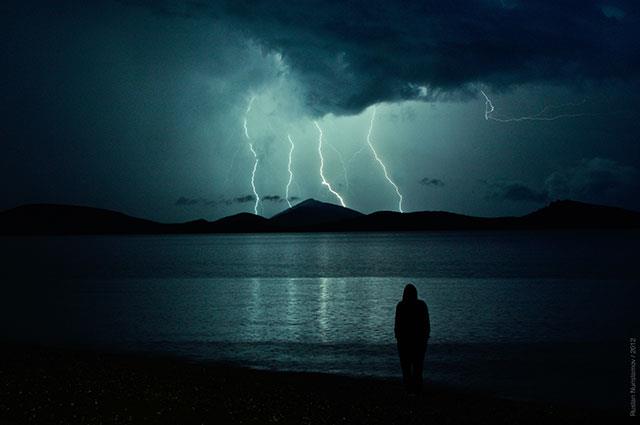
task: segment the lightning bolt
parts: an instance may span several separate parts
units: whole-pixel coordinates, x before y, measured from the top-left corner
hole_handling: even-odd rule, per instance
[[[358,156],[363,152],[366,147],[364,144],[348,159],[347,164],[349,165],[353,164],[352,163],[356,158]]]
[[[286,187],[286,200],[290,209],[292,206],[289,194],[290,186],[293,180],[293,174],[291,166],[292,164],[292,157],[294,150],[295,146],[293,141],[290,135],[288,133],[287,137],[290,144],[290,147],[288,159],[288,168],[289,178]]]
[[[495,109],[491,101],[488,96],[487,96],[483,90],[480,90],[480,92],[483,96],[485,99],[485,120],[489,120],[490,119],[490,115]]]
[[[258,207],[260,200],[255,184],[255,176],[257,168],[259,163],[259,159],[249,135],[247,122],[248,116],[251,111],[255,96],[252,96],[248,104],[245,114],[243,122],[244,133],[247,140],[249,148],[254,158],[254,163],[252,171],[251,180],[251,184],[255,199],[254,209],[254,213],[258,216]]]
[[[334,191],[330,184],[326,179],[324,175],[324,160],[322,151],[323,139],[323,134],[322,130],[317,121],[313,121],[319,133],[318,142],[318,151],[320,159],[320,164],[319,173],[322,181],[322,185],[326,187],[332,194],[336,196],[342,206],[347,207],[343,199],[338,192]]]
[[[244,133],[247,140],[251,140],[248,132],[248,126],[247,121],[248,115],[251,111],[253,103],[255,100],[255,96],[252,96],[248,104],[245,114],[243,122]]]
[[[345,183],[345,188],[348,193],[349,189],[349,182],[346,164],[345,163],[344,158],[342,154],[333,144],[329,143],[326,144],[336,153],[336,154],[343,170],[343,174]]]
[[[566,107],[574,106],[579,106],[585,103],[586,99],[579,103],[569,103],[553,106],[546,106],[539,112],[535,114],[521,117],[505,118],[501,118],[493,116],[493,112],[495,111],[495,107],[490,99],[483,90],[479,90],[485,99],[485,120],[491,120],[504,123],[512,122],[531,121],[554,121],[563,118],[581,117],[585,116],[594,115],[589,113],[568,113],[553,115],[544,115],[551,110]]]
[[[383,171],[384,175],[386,179],[393,187],[398,197],[398,211],[402,213],[404,212],[402,208],[403,197],[399,190],[398,186],[393,182],[388,173],[386,167],[378,155],[371,141],[371,136],[373,128],[376,112],[376,107],[374,104],[369,127],[368,132],[366,138],[367,143],[375,159],[380,165]]]

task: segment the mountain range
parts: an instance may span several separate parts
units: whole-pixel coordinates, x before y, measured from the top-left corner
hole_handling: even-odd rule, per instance
[[[388,231],[469,230],[510,229],[591,228],[640,228],[640,212],[567,200],[553,202],[543,208],[523,216],[485,218],[438,211],[425,211],[405,213],[382,211],[366,214],[337,205],[308,199],[270,218],[247,213],[236,214],[214,221],[198,220],[181,223],[162,223],[129,216],[119,212],[82,206],[47,204],[29,204],[0,212],[0,235],[79,234],[169,234],[192,233],[315,232]]]

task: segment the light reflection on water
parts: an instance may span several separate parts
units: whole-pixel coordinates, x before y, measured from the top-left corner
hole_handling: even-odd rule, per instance
[[[258,342],[335,343],[363,342],[374,344],[393,343],[393,314],[406,280],[401,278],[268,278],[226,279],[186,279],[93,281],[91,290],[74,292],[71,297],[64,297],[64,315],[71,318],[80,332],[85,325],[105,329],[104,333],[88,335],[99,340],[131,340],[233,342]],[[635,321],[629,295],[637,292],[635,283],[626,280],[608,281],[606,287],[598,281],[552,280],[520,281],[497,279],[411,279],[429,306],[432,323],[432,341],[438,343],[492,343],[598,341],[625,338]]]
[[[393,338],[393,315],[405,284],[412,281],[429,307],[433,329],[427,369],[432,380],[463,386],[475,386],[518,395],[549,395],[549,380],[560,393],[581,397],[574,388],[582,388],[594,398],[605,399],[607,388],[614,386],[628,336],[637,336],[640,325],[634,306],[638,296],[638,232],[619,231],[611,232],[451,232],[416,234],[298,235],[237,235],[144,237],[0,238],[0,254],[5,260],[1,274],[4,292],[0,300],[0,329],[2,336],[46,343],[72,342],[122,349],[168,352],[205,360],[223,360],[256,367],[398,377],[399,372]]]

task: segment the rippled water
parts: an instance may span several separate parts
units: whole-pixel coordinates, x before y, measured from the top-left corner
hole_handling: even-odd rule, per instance
[[[0,253],[3,259],[2,333],[5,337],[49,343],[78,343],[115,349],[167,352],[204,360],[229,361],[254,367],[396,377],[400,376],[393,338],[393,313],[405,284],[412,281],[429,307],[433,333],[427,358],[427,375],[435,382],[496,392],[517,397],[560,398],[571,401],[614,400],[611,395],[626,392],[627,339],[638,334],[640,322],[634,309],[639,296],[637,253],[640,244],[637,231],[558,231],[554,232],[455,232],[388,234],[319,234],[6,238],[0,239]]]

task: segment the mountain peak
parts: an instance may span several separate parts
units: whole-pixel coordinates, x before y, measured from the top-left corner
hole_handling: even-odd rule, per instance
[[[541,227],[554,227],[575,228],[580,227],[584,228],[591,227],[632,227],[637,226],[640,218],[640,213],[616,207],[592,204],[588,203],[570,200],[557,200],[544,207],[522,217],[527,223]]]
[[[363,214],[357,211],[331,203],[324,202],[309,198],[280,213],[277,214],[270,219],[271,222],[279,226],[290,227],[300,227],[328,223],[333,223],[362,216]]]
[[[290,209],[303,208],[314,207],[318,207],[326,205],[329,205],[338,206],[337,204],[333,204],[325,202],[319,201],[313,198],[309,198],[305,200],[292,206]]]

